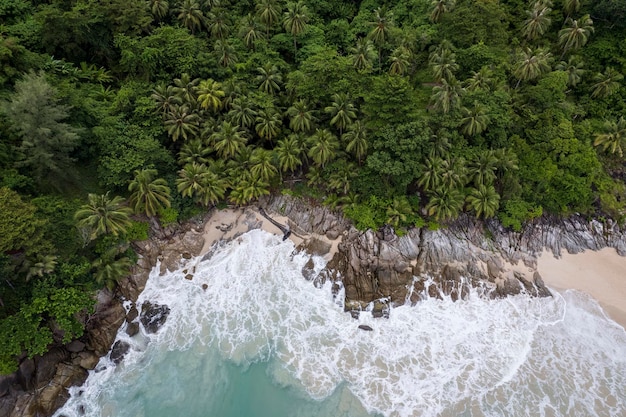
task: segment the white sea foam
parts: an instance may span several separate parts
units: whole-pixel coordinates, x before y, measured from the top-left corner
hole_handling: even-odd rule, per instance
[[[572,291],[543,300],[521,296],[492,301],[472,293],[466,301],[427,298],[415,305],[392,308],[389,319],[375,319],[363,313],[357,321],[343,311],[342,296],[333,297],[330,284],[317,289],[299,273],[309,258],[294,252],[293,245],[263,231],[251,231],[219,251],[208,261],[190,260],[185,267],[196,266],[193,281],[185,280],[182,270],[160,276],[153,272],[140,299],[168,305],[172,310],[165,325],[155,335],[140,334],[131,339],[121,331],[118,338],[128,341],[133,348],[118,368],[104,359],[82,388],[73,390],[73,397],[57,415],[78,416],[83,407],[88,416],[150,415],[130,391],[140,388],[142,396],[165,407],[175,407],[180,395],[145,379],[152,360],[163,368],[166,352],[183,350],[196,360],[176,360],[167,374],[175,380],[178,375],[191,375],[213,395],[222,395],[224,362],[244,367],[265,361],[273,383],[320,400],[337,397],[332,406],[337,415],[359,415],[353,399],[357,398],[368,412],[397,417],[420,416],[626,416],[626,332],[605,317],[598,304],[583,294]],[[374,331],[359,330],[358,324],[368,324]],[[323,259],[314,259],[318,269],[323,267]],[[123,392],[124,400],[114,399]]]

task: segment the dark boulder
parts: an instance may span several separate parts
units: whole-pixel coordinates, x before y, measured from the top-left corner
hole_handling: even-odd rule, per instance
[[[358,328],[365,331],[373,331],[373,328],[367,325],[359,325]]]
[[[110,356],[111,361],[117,365],[123,360],[125,355],[127,354],[130,349],[130,345],[126,342],[118,340],[113,346],[111,351]]]
[[[170,312],[170,308],[166,305],[153,304],[149,301],[143,302],[140,320],[145,329],[147,333],[156,333],[163,324],[165,323]]]

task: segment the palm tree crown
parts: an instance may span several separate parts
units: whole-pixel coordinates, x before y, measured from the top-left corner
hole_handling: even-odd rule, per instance
[[[157,170],[153,169],[145,169],[135,171],[135,177],[130,183],[128,188],[131,193],[129,200],[130,205],[136,213],[143,213],[150,217],[154,217],[161,209],[170,207],[170,189],[164,179],[160,178],[156,178],[157,174]]]
[[[120,234],[124,234],[130,225],[130,215],[132,211],[128,206],[124,205],[124,198],[117,196],[110,198],[108,191],[105,195],[88,194],[88,203],[84,205],[75,213],[75,217],[80,227],[85,227],[91,230],[90,237],[92,240],[101,235],[110,233],[116,236]]]

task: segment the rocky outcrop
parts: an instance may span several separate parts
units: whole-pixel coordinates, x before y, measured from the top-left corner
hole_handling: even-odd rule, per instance
[[[142,306],[142,312],[141,310],[140,320],[143,326],[147,333],[156,333],[161,326],[165,323],[170,312],[170,308],[166,305],[153,304],[149,301],[145,301]]]

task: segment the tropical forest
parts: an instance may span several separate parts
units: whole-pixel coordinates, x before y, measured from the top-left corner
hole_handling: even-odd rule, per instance
[[[186,221],[211,209],[252,204],[265,195],[285,193],[341,212],[362,230],[390,225],[399,235],[412,227],[442,228],[461,215],[496,221],[516,232],[538,217],[579,215],[604,221],[623,221],[626,214],[624,153],[626,145],[626,0],[47,0],[0,0],[0,374],[15,371],[19,358],[41,354],[56,343],[65,343],[82,334],[85,314],[93,308],[95,291],[105,287],[113,289],[138,260],[132,242],[148,239],[152,230]]]

